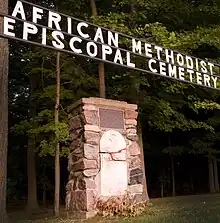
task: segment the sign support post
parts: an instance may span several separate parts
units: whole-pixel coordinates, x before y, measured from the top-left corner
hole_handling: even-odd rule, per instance
[[[0,222],[5,223],[7,222],[6,201],[7,173],[7,162],[8,140],[8,40],[0,37],[0,171]],[[7,14],[8,12],[8,1],[6,0],[2,0],[0,6],[0,13],[4,13]],[[3,31],[3,24],[4,20],[3,17],[0,17],[0,33],[4,32]]]

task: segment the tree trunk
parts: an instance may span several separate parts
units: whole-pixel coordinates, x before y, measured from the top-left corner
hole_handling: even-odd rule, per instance
[[[214,193],[215,192],[214,177],[213,162],[213,161],[210,157],[208,160],[209,175],[209,187],[210,193]]]
[[[60,200],[60,145],[58,141],[57,143],[55,153],[55,191],[54,204],[54,208],[55,216],[58,217],[59,217],[59,212],[60,206],[59,208]],[[57,53],[56,68],[56,74],[57,80],[56,87],[57,85],[56,93],[56,97],[55,114],[55,124],[56,126],[59,122],[59,115],[60,97],[60,52]]]
[[[0,222],[2,223],[6,223],[7,221],[6,203],[6,199],[7,171],[7,161],[8,139],[8,42],[6,39],[0,38],[0,109],[0,163],[0,216]],[[9,13],[8,12],[8,1],[6,0],[2,0],[0,6],[0,13],[5,14]],[[3,17],[0,17],[0,33],[3,33]]]
[[[149,197],[147,187],[146,175],[145,170],[144,152],[143,145],[142,130],[140,118],[138,115],[138,135],[140,150],[141,148],[140,155],[142,165],[143,177],[143,198],[145,201],[149,201]]]
[[[46,191],[47,193],[46,183],[43,183],[43,191],[42,202],[43,206],[46,206]]]
[[[219,185],[218,172],[218,168],[217,159],[216,156],[213,160],[214,172],[214,178],[215,188],[216,192],[219,192]]]
[[[104,63],[99,63],[99,87],[100,97],[102,98],[106,98],[106,94],[105,81],[105,76]]]
[[[194,193],[194,187],[193,174],[191,172],[190,177],[190,188],[192,193]]]
[[[99,72],[99,93],[101,98],[106,98],[106,93],[105,78],[105,72],[104,63],[99,63],[99,70],[98,68]],[[90,0],[90,3],[92,11],[92,16],[95,17],[98,15],[95,0]]]
[[[39,208],[37,197],[37,190],[36,175],[35,148],[35,137],[33,136],[29,136],[28,140],[27,159],[27,168],[28,188],[28,196],[27,211],[30,213],[37,211]],[[36,115],[36,104],[34,99],[33,98],[33,94],[36,88],[36,77],[33,73],[30,77],[30,90],[29,109],[29,119],[34,118]]]
[[[98,12],[97,14],[97,9],[96,5],[95,0],[90,0],[90,3],[92,11],[92,16],[95,16],[93,17],[97,16]]]
[[[165,197],[164,196],[164,184],[165,183],[161,182],[161,198]]]
[[[36,211],[40,209],[39,208],[37,197],[36,173],[35,154],[35,140],[33,137],[29,137],[28,142],[27,161],[27,167],[28,185],[28,197],[27,210],[30,214],[31,213]]]
[[[172,155],[170,156],[171,160],[171,167],[172,181],[172,196],[175,196],[176,195],[175,180],[175,170],[173,156]]]

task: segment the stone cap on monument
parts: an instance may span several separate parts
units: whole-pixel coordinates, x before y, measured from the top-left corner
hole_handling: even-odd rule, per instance
[[[128,102],[114,100],[101,98],[91,97],[87,98],[83,98],[79,100],[75,103],[69,107],[68,108],[68,112],[70,112],[74,109],[80,106],[85,104],[89,105],[93,105],[97,107],[102,107],[115,109],[130,110],[137,110],[137,106],[136,104],[132,104],[126,103]]]

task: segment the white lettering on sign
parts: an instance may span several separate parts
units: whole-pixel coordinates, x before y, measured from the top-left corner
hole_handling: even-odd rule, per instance
[[[170,61],[173,65],[174,63],[174,52],[171,50],[166,49],[165,51],[166,55],[166,59],[167,63],[170,63]]]
[[[148,65],[149,63],[149,68],[151,72],[156,73],[157,73],[157,69],[156,69],[152,67],[152,63],[156,64],[158,62],[156,60],[152,59],[150,59]]]
[[[137,52],[140,54],[142,53],[141,45],[141,41],[137,41],[134,39],[132,39],[132,50],[134,53]]]
[[[184,66],[184,59],[182,55],[181,54],[177,54],[177,62],[179,65],[180,66]]]
[[[135,63],[132,63],[131,60],[131,56],[130,52],[126,52],[127,58],[127,66],[135,68],[136,64],[135,66]]]
[[[112,42],[114,46],[117,47],[119,46],[119,37],[118,33],[114,33],[116,34],[114,36],[113,33],[110,31],[108,31],[108,45],[112,46]]]
[[[117,48],[114,59],[114,63],[118,63],[118,60],[120,64],[123,64],[123,59],[122,58],[121,51],[118,49]]]
[[[162,48],[162,47],[157,46],[153,47],[157,50],[157,59],[160,60],[161,60],[161,53],[163,49]]]
[[[98,53],[98,49],[97,45],[93,42],[88,42],[86,47],[87,53],[88,55],[92,57],[96,57]]]
[[[33,16],[32,20],[34,23],[38,23],[37,22],[38,19],[42,19],[43,10],[39,8],[35,7],[33,7]]]
[[[20,14],[21,18],[24,20],[26,20],[26,18],[22,2],[18,1],[17,2],[17,3],[13,11],[12,15],[13,17],[17,17],[18,14]]]
[[[57,30],[61,30],[61,28],[59,24],[61,20],[61,16],[57,13],[56,13],[49,11],[48,20],[48,27],[53,28],[53,24],[54,24]]]
[[[213,70],[214,64],[213,64],[209,62],[208,63],[210,69],[210,73],[213,74]]]
[[[10,18],[4,17],[4,34],[10,36],[14,37],[15,35],[15,33],[8,31],[11,30],[11,31],[14,30],[14,25],[10,24],[11,23],[15,24],[16,21],[15,20]]]
[[[217,86],[217,77],[215,77],[211,76],[212,82],[213,80],[214,88],[218,87]]]
[[[191,57],[187,56],[186,57],[186,64],[187,68],[192,69],[194,68],[193,61]]]
[[[185,80],[185,77],[184,74],[185,76],[184,69],[183,67],[179,67],[179,79],[181,80]]]
[[[208,87],[212,86],[210,84],[210,76],[206,74],[204,74],[204,82],[205,86],[210,86]]]
[[[201,71],[205,73],[207,73],[207,68],[206,67],[207,65],[205,61],[201,61],[200,63],[201,67]]]
[[[74,43],[77,42],[81,43],[83,41],[81,39],[77,37],[73,37],[72,39],[71,37],[70,44],[69,42],[71,50],[76,53],[81,54],[82,52],[82,50],[80,49],[75,48]]]
[[[52,41],[53,46],[59,49],[63,49],[64,47],[64,45],[63,42],[58,38],[62,38],[60,39],[64,40],[64,36],[62,32],[57,31],[53,31],[52,33],[52,37],[55,39]]]
[[[152,45],[148,43],[145,43],[145,52],[146,56],[152,58],[153,57],[152,54],[152,48],[151,50],[152,46]]]
[[[38,30],[38,29],[35,25],[25,22],[24,21],[23,34],[23,38],[24,40],[28,40],[28,34],[37,34]]]
[[[80,22],[79,24],[78,22],[77,29],[77,30],[80,36],[84,38],[89,38],[89,35],[88,34],[84,34],[82,31],[82,27],[86,27],[87,29],[88,25],[88,24],[84,22]]]
[[[190,78],[190,82],[193,82],[193,77],[194,71],[192,70],[187,69],[187,73],[188,73]]]
[[[111,47],[106,45],[102,45],[102,59],[105,60],[106,60],[106,56],[107,54],[110,55],[112,54],[112,48]]]
[[[96,32],[94,39],[94,41],[101,41],[99,42],[104,43],[103,34],[101,28],[99,27]]]
[[[160,69],[160,74],[165,75],[166,75],[166,63],[162,62],[159,63]]]
[[[67,19],[67,25],[68,29],[67,27],[67,32],[70,34],[72,34],[72,20],[69,16]]]
[[[41,43],[44,45],[48,44],[47,43],[47,38],[46,34],[47,36],[47,32],[46,28],[42,28],[42,39]]]
[[[170,77],[172,77],[176,78],[177,76],[177,67],[174,65],[168,64],[168,72]]]
[[[220,89],[220,78],[218,73],[220,69],[220,65],[215,64],[207,61],[180,53],[170,49],[140,40],[130,36],[109,30],[63,14],[20,0],[16,2],[13,10],[11,16],[4,16],[3,31],[2,36],[31,43],[70,53],[79,55],[105,62],[133,69],[143,73],[152,73],[177,80],[211,88],[216,88]]]

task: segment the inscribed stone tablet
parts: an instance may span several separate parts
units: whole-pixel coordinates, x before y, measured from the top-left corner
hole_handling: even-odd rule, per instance
[[[128,187],[128,178],[127,173],[128,175],[127,166],[127,162],[125,161],[112,161],[110,157],[110,154],[100,154],[101,156],[101,169],[100,173],[101,183],[101,196],[118,196],[123,195],[125,194]]]
[[[99,109],[100,121],[100,127],[105,128],[120,129],[124,129],[124,122],[123,111],[108,109],[101,108]]]

